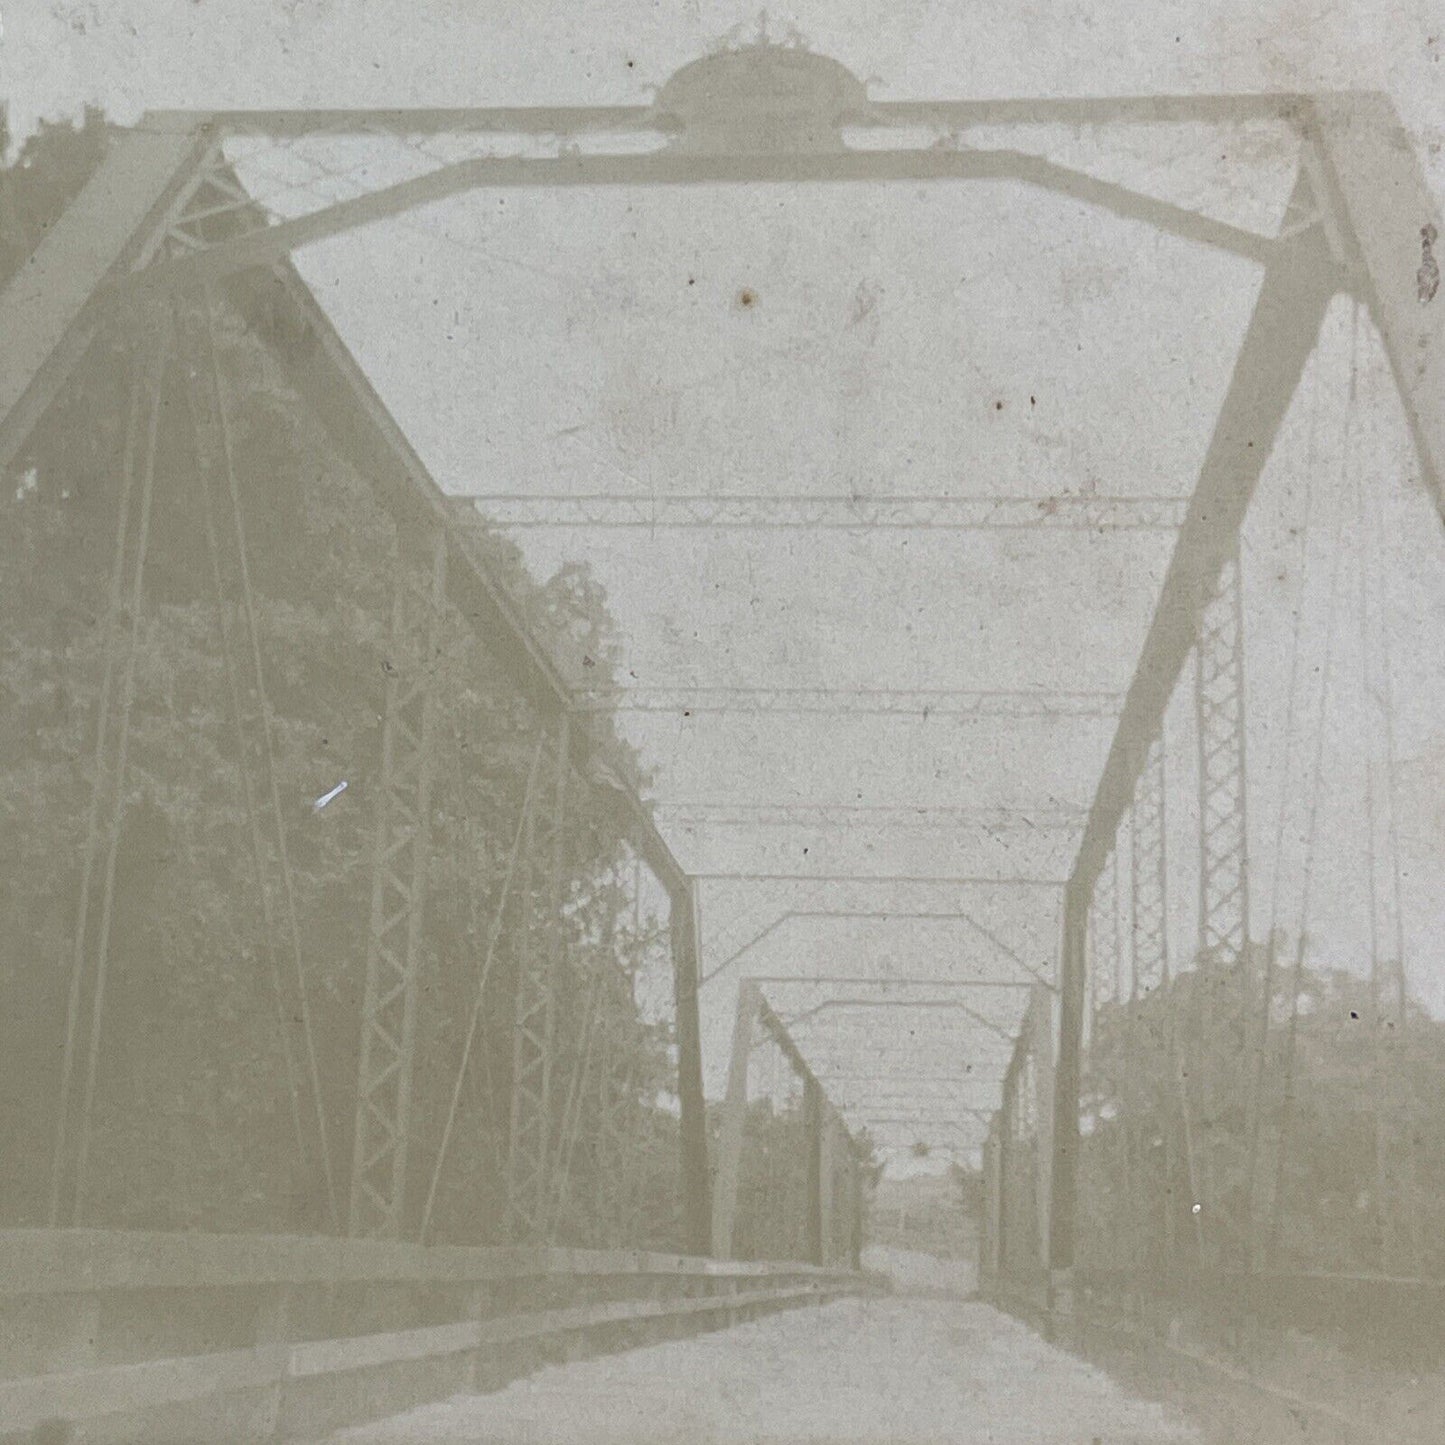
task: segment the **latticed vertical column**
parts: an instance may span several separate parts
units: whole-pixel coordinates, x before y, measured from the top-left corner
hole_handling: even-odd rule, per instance
[[[1151,743],[1136,785],[1130,825],[1131,861],[1131,918],[1134,997],[1155,990],[1168,979],[1166,851],[1165,838],[1165,753],[1162,737],[1156,737]]]
[[[430,849],[431,784],[434,772],[436,677],[445,593],[446,540],[439,532],[431,541],[430,567],[409,566],[404,550],[398,562],[389,648],[380,780],[377,792],[371,898],[350,1203],[350,1233],[363,1236],[395,1237],[400,1234],[404,1208],[414,1054],[418,979],[423,952],[423,928]]]
[[[1222,566],[1216,585],[1202,611],[1196,649],[1196,702],[1199,761],[1200,821],[1199,941],[1201,954],[1232,965],[1243,958],[1248,936],[1248,894],[1242,601],[1238,550]]]
[[[1122,975],[1121,942],[1118,919],[1118,874],[1116,853],[1112,850],[1098,877],[1090,903],[1088,927],[1089,955],[1089,997],[1091,1013],[1097,1014],[1101,1006],[1115,1001],[1120,997]]]
[[[557,996],[562,958],[562,847],[565,834],[565,790],[569,764],[569,724],[565,716],[560,723],[556,746],[554,796],[551,810],[533,815],[525,842],[528,886],[524,889],[516,942],[516,978],[507,1180],[508,1207],[512,1237],[521,1240],[540,1240],[546,1229],[552,1125],[552,1092]]]

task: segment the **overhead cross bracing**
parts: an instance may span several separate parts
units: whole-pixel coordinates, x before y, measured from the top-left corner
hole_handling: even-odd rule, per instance
[[[750,804],[695,802],[654,802],[653,814],[678,826],[760,828],[804,826],[857,828],[950,829],[973,827],[989,831],[1048,829],[1067,830],[1082,828],[1087,816],[1086,811],[1049,806],[979,807],[941,805],[906,806],[838,803]]]
[[[697,145],[677,145],[676,121],[619,106],[608,123],[594,110],[581,118],[568,109],[529,112],[531,131],[519,147],[515,134],[492,144],[487,133],[511,130],[521,112],[453,112],[441,148],[411,139],[434,131],[438,112],[361,112],[297,130],[293,116],[235,113],[203,118],[212,131],[231,138],[236,165],[251,162],[253,187],[270,193],[270,205],[241,206],[225,194],[219,205],[251,226],[212,243],[188,229],[185,211],[170,218],[170,230],[187,242],[181,255],[146,256],[145,284],[154,289],[217,281],[240,270],[267,264],[300,247],[478,188],[605,186],[650,187],[740,182],[1013,181],[1083,203],[1244,259],[1263,262],[1272,253],[1273,238],[1079,171],[1013,146],[984,147],[963,142],[961,128],[1050,123],[1046,102],[1031,116],[989,121],[986,110],[961,111],[944,106],[904,123],[887,105],[865,100],[869,115],[861,126],[831,126],[839,143],[825,151],[729,153],[743,138],[725,126],[705,137],[691,116]],[[357,137],[394,139],[406,149],[388,178],[381,167],[331,158],[315,143]],[[148,119],[157,130],[187,128],[199,119],[192,113],[154,113]],[[1262,96],[1261,115],[1283,120],[1290,109]],[[244,155],[235,138],[249,135],[261,140]],[[291,173],[268,171],[268,149]],[[209,197],[199,209],[214,215],[217,202]],[[1107,105],[1100,105],[1096,123],[1105,121]],[[1153,118],[1169,119],[1168,106]]]
[[[967,1120],[971,1123],[983,1122],[985,1128],[995,1112],[995,1099],[991,1097],[971,1100],[961,1098],[899,1091],[881,1093],[868,1097],[842,1095],[835,1100],[838,1108],[856,1126],[871,1127],[884,1119],[898,1119],[915,1126]],[[826,1088],[834,1087],[831,1081],[819,1075]]]
[[[1019,496],[785,496],[667,495],[632,498],[627,496],[479,495],[467,497],[488,520],[504,528],[666,529],[872,531],[876,530],[1170,532],[1183,522],[1187,497],[1121,497],[1066,493],[1042,498]]]
[[[855,1117],[862,1126],[867,1128],[895,1126],[923,1133],[943,1130],[972,1139],[977,1137],[979,1124],[986,1126],[994,1111],[990,1109],[959,1107],[947,1113],[891,1113],[860,1110],[855,1112]]]
[[[909,876],[890,873],[851,873],[756,871],[737,870],[693,873],[693,878],[699,882],[733,882],[771,884],[897,885],[903,887],[976,887],[1054,889],[1060,888],[1069,880],[1060,876],[981,875],[977,876]]]
[[[825,880],[804,888],[795,882],[770,879],[764,892],[771,897],[737,907],[723,926],[709,932],[709,966],[701,978],[704,985],[735,967],[743,959],[797,922],[813,930],[828,923],[874,928],[926,924],[957,926],[985,948],[983,968],[992,968],[1005,961],[1016,976],[1052,983],[1052,946],[1045,950],[1030,942],[1031,931],[1007,938],[998,926],[980,916],[981,907],[991,894],[1013,900],[1018,886],[994,880],[971,885],[955,878],[949,885],[927,885],[895,879],[864,885],[851,878],[846,889]],[[870,907],[858,906],[859,894],[883,895],[881,901]],[[745,889],[745,898],[760,890],[755,882]],[[715,887],[734,885],[738,880],[722,880]]]
[[[670,824],[664,814],[659,826],[668,826],[674,850],[685,867],[712,889],[726,882],[806,876],[838,882],[915,877],[955,880],[1002,877],[1060,880],[1068,863],[1070,842],[1078,830],[1019,827],[960,826],[954,829],[872,828],[866,824],[821,826],[803,821],[791,828],[716,827],[705,821]]]
[[[959,1012],[966,1022],[978,1025],[1012,1043],[1012,1030],[990,1018],[977,1008],[955,998],[929,997],[913,1000],[890,1000],[885,1003],[878,1000],[858,997],[837,997],[782,1016],[789,1029],[797,1030],[825,1013],[858,1010],[873,1010],[886,1007],[904,1010],[918,1010],[928,1013],[931,1022],[951,1011]]]
[[[829,716],[952,716],[990,718],[1114,718],[1123,700],[1118,695],[1104,692],[1053,692],[1045,690],[998,690],[799,687],[657,687],[627,686],[607,690],[581,689],[575,705],[582,711],[675,713],[685,716],[716,713],[762,714],[767,713],[818,714]]]
[[[860,1103],[871,1105],[929,1102],[951,1106],[955,1104],[984,1108],[991,1114],[996,1103],[997,1081],[980,1078],[969,1088],[952,1080],[938,1087],[929,1086],[917,1080],[910,1081],[904,1072],[878,1071],[866,1076],[852,1076],[851,1082],[858,1087],[850,1089],[850,1076],[815,1068],[817,1075],[831,1090],[840,1107],[851,1107]]]
[[[821,1069],[864,1057],[872,1064],[883,1058],[932,1069],[953,1067],[963,1071],[970,1063],[976,1072],[997,1065],[1001,1073],[1014,1044],[1020,1008],[992,1023],[976,1009],[919,1007],[881,1025],[874,1013],[856,1008],[838,1015],[797,1021],[798,1039],[806,1037],[809,1057]]]
[[[851,1083],[869,1087],[875,1086],[881,1080],[893,1081],[900,1087],[909,1087],[939,1085],[946,1086],[946,1092],[966,1088],[975,1082],[965,1077],[961,1080],[958,1071],[932,1072],[918,1072],[907,1066],[885,1071],[874,1069],[849,1071],[842,1067],[829,1069],[826,1076],[834,1084],[844,1088]],[[992,1099],[992,1086],[986,1081],[978,1081],[976,1086],[985,1088]],[[969,1072],[965,1065],[965,1075]]]
[[[922,1063],[934,1068],[974,1066],[975,1073],[994,1068],[1001,1077],[1013,1046],[1016,1028],[1003,1024],[988,1029],[964,1010],[938,1010],[936,1016],[920,1008],[905,1019],[891,1020],[887,1029],[868,1016],[819,1021],[812,1026],[801,1022],[797,1031],[800,1040],[806,1038],[808,1054],[822,1070],[847,1058]]]

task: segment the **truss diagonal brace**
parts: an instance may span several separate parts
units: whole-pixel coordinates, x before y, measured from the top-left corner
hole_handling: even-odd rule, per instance
[[[198,116],[177,118],[173,124],[139,127],[118,137],[87,184],[48,231],[35,252],[0,291],[0,469],[6,469],[88,345],[101,310],[105,283],[128,272],[175,203],[176,199],[212,147],[212,139]]]
[[[1317,187],[1343,238],[1347,264],[1352,266],[1382,336],[1422,468],[1422,480],[1445,517],[1445,288],[1439,283],[1445,264],[1445,219],[1427,182],[1411,136],[1405,131],[1388,95],[1372,92],[1347,92],[1314,98],[1309,133],[1318,162]]]
[[[1091,810],[1074,875],[1083,904],[1108,853],[1179,676],[1198,636],[1201,614],[1235,548],[1238,531],[1319,332],[1325,311],[1343,279],[1317,229],[1287,241],[1267,268],[1185,520],[1181,528]]]
[[[127,760],[144,620],[145,577],[156,477],[156,440],[170,346],[169,317],[145,341],[135,357],[108,603],[104,623],[107,646],[96,712],[96,739],[73,949],[57,1106],[49,1217],[50,1226],[83,1224],[87,1193],[87,1169],[100,1055],[117,864],[126,809]],[[74,1094],[80,1073],[79,1103]]]
[[[1318,336],[1325,311],[1344,279],[1317,227],[1281,241],[1266,268],[1255,305],[1125,703],[1065,895],[1061,963],[1061,1011],[1057,1067],[1049,1261],[1052,1278],[1073,1267],[1082,1025],[1087,983],[1087,916],[1089,901],[1164,718],[1174,687],[1198,636],[1202,612],[1234,552],[1243,518]],[[1295,188],[1295,201],[1310,204],[1310,187],[1302,177]]]

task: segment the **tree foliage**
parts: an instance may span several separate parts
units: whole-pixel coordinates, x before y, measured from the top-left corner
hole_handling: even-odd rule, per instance
[[[154,471],[140,608],[128,605],[137,523],[122,526],[121,501],[139,365],[134,321],[106,326],[5,480],[0,547],[0,837],[7,865],[0,876],[0,1148],[10,1162],[0,1189],[0,1218],[29,1224],[44,1218],[84,861],[107,856],[109,818],[94,817],[99,702],[110,668],[113,717],[126,716],[126,759],[113,888],[104,890],[109,964],[97,1062],[86,1222],[157,1228],[308,1230],[329,1228],[323,1160],[302,1146],[294,1117],[311,1087],[301,1059],[287,1066],[274,969],[301,968],[333,1172],[344,1195],[354,1120],[393,580],[404,563],[394,520],[288,386],[272,335],[250,315],[221,310],[215,352],[229,422],[242,548],[225,493],[204,489],[185,383],[196,356],[171,357],[158,395]],[[638,908],[631,856],[587,785],[567,780],[560,917],[542,894],[502,894],[542,725],[470,622],[448,606],[436,663],[436,768],[421,981],[408,1217],[415,1222],[435,1160],[492,934],[500,933],[452,1147],[438,1185],[437,1237],[478,1241],[502,1238],[516,959],[524,908],[557,944],[562,963],[552,1130],[571,1183],[557,1194],[555,1234],[568,1240],[672,1245],[677,1235],[670,1023],[648,1020],[635,1002],[637,974],[667,968],[665,935],[651,907]],[[602,588],[580,563],[538,584],[513,546],[478,520],[473,541],[559,663],[605,685],[617,655]],[[79,129],[47,128],[0,175],[0,283],[19,265],[103,155],[107,128],[92,114]],[[622,775],[641,779],[642,767],[603,719],[605,755]],[[348,789],[319,812],[312,803],[343,780]],[[253,618],[261,689],[248,648]]]
[[[801,1089],[750,1100],[745,1114],[735,1219],[735,1248],[738,1259],[791,1260],[807,1258],[809,1151],[807,1119]],[[832,1177],[820,1182],[821,1189],[832,1191],[831,1234],[826,1253],[830,1260],[848,1259],[852,1244],[852,1206],[845,1174],[850,1166],[840,1147],[834,1155]],[[851,1133],[851,1147],[858,1178],[858,1206],[867,1222],[871,1195],[883,1168],[867,1129]],[[714,1158],[720,1153],[723,1110],[719,1105],[710,1114],[711,1146]]]
[[[1440,1245],[1445,1164],[1445,1128],[1438,1111],[1439,1080],[1445,1071],[1445,1029],[1398,993],[1345,970],[1303,966],[1259,948],[1240,966],[1205,959],[1145,997],[1102,1007],[1095,1019],[1084,1098],[1080,1246],[1095,1264],[1244,1267],[1253,1262],[1290,1270],[1438,1275],[1445,1263]]]

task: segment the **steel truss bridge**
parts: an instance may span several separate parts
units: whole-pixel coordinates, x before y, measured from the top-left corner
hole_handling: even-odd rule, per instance
[[[115,137],[98,169],[0,295],[0,467],[24,470],[34,435],[96,346],[123,346],[131,416],[113,484],[118,523],[78,888],[70,928],[47,1219],[0,1236],[8,1306],[20,1320],[48,1319],[45,1349],[0,1382],[6,1424],[215,1411],[219,1400],[265,1398],[273,1433],[314,1429],[352,1382],[379,1406],[528,1369],[561,1339],[625,1343],[875,1287],[863,1272],[870,1146],[917,1139],[983,1161],[979,1259],[985,1289],[1066,1329],[1093,1311],[1127,1315],[1138,1328],[1196,1315],[1251,1330],[1291,1305],[1305,1321],[1388,1300],[1438,1324],[1441,1287],[1390,1217],[1372,1269],[1286,1270],[1265,1179],[1264,1043],[1243,1045],[1254,1101],[1231,1142],[1248,1162],[1239,1240],[1226,1248],[1209,1212],[1168,1218],[1166,1269],[1145,1282],[1095,1188],[1108,1130],[1094,1053],[1181,978],[1252,979],[1240,528],[1333,300],[1344,296],[1372,321],[1384,346],[1424,483],[1438,510],[1445,471],[1445,306],[1428,281],[1440,214],[1387,98],[1363,93],[881,103],[839,65],[794,48],[760,43],[685,66],[647,107],[156,113]],[[443,495],[290,261],[298,249],[469,191],[898,182],[946,185],[1006,179],[1255,265],[1258,295],[1197,477],[1164,479],[1156,496],[593,496]],[[325,1183],[326,1222],[313,1239],[125,1234],[97,1215],[97,1122],[118,850],[130,803],[127,766],[154,517],[180,504],[157,457],[157,416],[178,384],[196,461],[187,504],[205,512],[246,815],[245,852],[264,914],[301,1149]],[[499,575],[477,512],[499,528],[1025,529],[1071,546],[1089,532],[1173,532],[1173,556],[1126,693],[858,691],[780,687],[587,689],[566,676]],[[350,1126],[327,1118],[308,976],[276,725],[254,599],[220,332],[265,314],[270,358],[391,519],[399,557],[388,615],[378,775],[366,791],[372,831]],[[1113,738],[1089,806],[922,809],[831,803],[647,803],[610,762],[605,718],[628,709],[1057,719],[1105,723]],[[568,1035],[565,841],[579,787],[665,895],[674,1023],[676,1234],[665,1251],[641,1252],[637,1207],[608,1192],[640,1144],[616,1122],[631,1082],[609,1072],[601,1024]],[[479,979],[441,1129],[418,1142],[423,1026],[445,670],[432,665],[459,616],[527,706],[533,748],[520,819],[505,824],[506,876],[468,969]],[[1027,128],[1063,124],[1106,137],[1138,126],[1278,125],[1298,160],[1283,226],[1263,235],[1057,163],[1026,149]],[[667,841],[677,822],[717,828],[1048,829],[1077,843],[1066,877],[684,872]],[[828,921],[953,921],[968,930],[977,976],[915,979],[762,976],[743,955],[787,928]],[[471,1247],[436,1240],[437,1191],[475,1139],[473,1046],[489,1024],[483,994],[495,958],[511,984],[502,1146],[506,1242]],[[1166,713],[1181,684],[1192,693],[1197,744],[1198,963],[1170,960]],[[307,204],[273,207],[238,180],[238,155],[271,150],[295,163],[336,138],[398,140],[416,159],[412,174],[375,184],[314,162]],[[114,1321],[185,1294],[232,1322],[199,1351],[161,1343],[153,1359],[105,1354]],[[596,1092],[599,1191],[593,1208],[613,1211],[588,1248],[559,1242],[583,1093]],[[1163,1182],[1207,1196],[1205,1124],[1182,1073],[1165,1124]],[[989,889],[1023,891],[1060,917],[1056,957],[1039,958],[978,920]],[[707,1109],[699,989],[720,976],[738,988],[725,1098]],[[761,1215],[749,1177],[761,1102],[776,1127],[796,1130],[798,1176]],[[710,952],[699,909],[724,884],[763,901]],[[900,1060],[879,1033],[882,1014],[918,1017]],[[346,1337],[342,1286],[365,1303],[370,1332]],[[1374,1006],[1405,988],[1400,957],[1372,980]],[[1286,969],[1269,946],[1264,1016]],[[1161,1001],[1162,1037],[1182,1028]],[[1017,145],[974,140],[1017,130]]]

